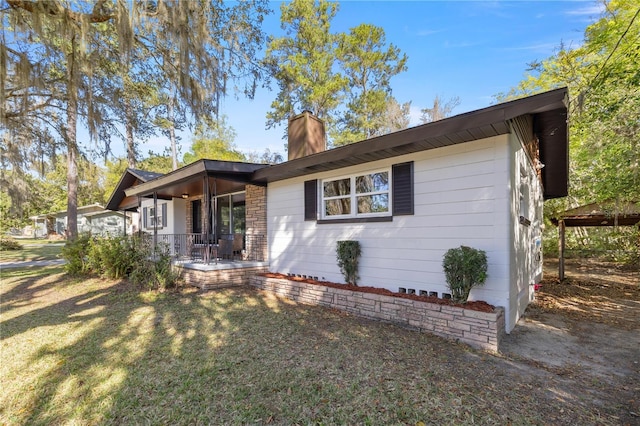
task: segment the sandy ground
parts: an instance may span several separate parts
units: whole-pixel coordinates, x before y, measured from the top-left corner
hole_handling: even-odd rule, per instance
[[[545,262],[545,279],[534,303],[529,306],[524,316],[503,343],[501,351],[507,356],[516,358],[565,377],[579,378],[574,385],[581,388],[600,383],[606,386],[609,400],[619,400],[621,405],[626,405],[629,415],[623,423],[640,424],[640,271],[617,267],[613,264],[591,260],[571,260],[566,263],[566,281],[558,282],[557,259]],[[596,396],[594,402],[598,403]]]

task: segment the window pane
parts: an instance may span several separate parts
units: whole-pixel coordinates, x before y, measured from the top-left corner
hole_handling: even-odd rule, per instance
[[[233,233],[245,233],[246,227],[245,200],[245,193],[241,193],[239,194],[234,194],[232,197],[232,203],[233,207],[232,211],[233,219]]]
[[[326,182],[324,184],[324,197],[330,197],[344,195],[349,195],[351,190],[350,187],[350,179],[348,178],[346,179],[342,179]]]
[[[365,193],[383,191],[389,191],[389,185],[388,172],[380,172],[367,175],[361,176],[356,177],[356,185],[357,193]]]
[[[358,214],[375,213],[388,212],[389,210],[388,194],[377,194],[379,195],[367,196],[363,196],[357,197],[358,207]]]
[[[343,198],[341,199],[325,200],[325,216],[346,215],[351,213],[350,198]]]

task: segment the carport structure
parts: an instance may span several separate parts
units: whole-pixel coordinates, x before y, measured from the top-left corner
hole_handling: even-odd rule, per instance
[[[640,223],[640,203],[636,202],[624,202],[622,203],[610,202],[604,203],[592,203],[564,211],[557,217],[551,219],[552,223],[558,227],[559,231],[559,279],[563,280],[565,276],[564,272],[565,232],[565,227],[587,227],[618,226],[633,226]]]

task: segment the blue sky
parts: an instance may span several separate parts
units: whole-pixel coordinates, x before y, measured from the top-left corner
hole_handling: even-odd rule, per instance
[[[343,1],[332,24],[332,30],[342,32],[362,23],[370,23],[381,27],[385,30],[387,42],[395,44],[408,56],[408,71],[393,78],[391,82],[394,96],[400,103],[412,101],[412,125],[419,124],[420,109],[431,106],[436,95],[446,100],[458,95],[462,103],[452,113],[457,114],[485,107],[495,103],[494,95],[507,91],[523,78],[528,63],[546,58],[553,54],[562,41],[567,48],[581,45],[585,28],[600,17],[602,4],[592,1]],[[241,150],[263,152],[265,148],[285,154],[282,127],[265,131],[266,114],[277,93],[277,84],[272,82],[273,90],[259,89],[254,100],[228,98],[221,104],[221,110],[237,133],[235,144]],[[273,14],[267,17],[264,27],[265,33],[277,36],[282,34],[279,18],[280,2],[271,2]],[[142,145],[141,151],[145,153],[150,149],[160,153],[169,142],[164,138],[154,138]],[[182,153],[189,149],[190,134],[182,134]]]

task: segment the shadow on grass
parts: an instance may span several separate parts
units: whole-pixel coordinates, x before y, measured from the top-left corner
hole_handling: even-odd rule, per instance
[[[61,258],[62,249],[64,245],[62,244],[53,244],[49,245],[28,245],[19,250],[0,251],[0,262],[38,261],[39,260],[52,260]]]
[[[495,357],[431,336],[400,329],[393,325],[358,319],[328,309],[300,305],[246,287],[205,293],[188,290],[167,293],[143,292],[127,284],[96,279],[74,280],[61,276],[15,277],[2,288],[2,355],[13,361],[1,367],[6,386],[0,398],[0,419],[9,424],[79,423],[84,424],[166,424],[323,423],[327,424],[450,423],[592,423],[597,409],[590,409],[561,385],[563,379],[516,362]]]

